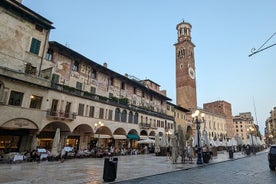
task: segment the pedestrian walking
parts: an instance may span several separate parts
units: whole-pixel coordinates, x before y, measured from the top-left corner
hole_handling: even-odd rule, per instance
[[[188,160],[192,162],[192,156],[193,158],[192,149],[190,145],[189,146],[188,144],[187,150],[187,154]]]

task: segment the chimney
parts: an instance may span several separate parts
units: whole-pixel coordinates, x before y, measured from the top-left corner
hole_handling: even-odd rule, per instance
[[[106,69],[107,67],[107,63],[105,63],[107,62],[103,63],[103,65]]]

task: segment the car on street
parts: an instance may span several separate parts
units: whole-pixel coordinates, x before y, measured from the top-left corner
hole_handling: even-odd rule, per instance
[[[276,164],[276,145],[271,145],[269,149],[268,156],[269,167],[271,170],[275,170]]]

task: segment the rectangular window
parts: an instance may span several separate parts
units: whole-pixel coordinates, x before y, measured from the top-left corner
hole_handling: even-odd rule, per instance
[[[78,82],[76,82],[76,87],[78,90],[82,90],[82,83]]]
[[[84,104],[79,104],[78,113],[79,116],[83,116],[84,112]]]
[[[73,66],[72,71],[76,71],[77,73],[79,66],[79,62],[75,61]]]
[[[36,24],[35,27],[35,29],[41,32],[43,32],[43,27],[39,25]]]
[[[94,106],[90,106],[89,117],[94,117],[94,111],[95,107]]]
[[[69,117],[70,112],[71,108],[71,103],[70,102],[66,102],[65,111],[65,117]]]
[[[32,94],[31,99],[30,108],[40,109],[41,107],[42,101],[42,97],[33,95]]]
[[[104,109],[102,108],[100,108],[99,117],[101,119],[105,118],[104,117]]]
[[[46,54],[46,59],[50,61],[52,61],[53,55],[53,50],[52,49],[48,49],[47,53]]]
[[[39,53],[41,43],[42,42],[34,38],[32,38],[32,40],[30,50],[31,53],[38,55]]]
[[[97,75],[96,74],[96,70],[94,69],[92,69],[91,76],[91,78],[96,79]]]
[[[125,90],[125,83],[123,81],[121,84],[121,89]]]
[[[114,84],[114,78],[112,76],[110,79],[110,85],[113,86]]]
[[[90,92],[90,93],[95,94],[96,94],[96,88],[92,86],[91,85]]]
[[[108,120],[112,120],[113,112],[113,110],[109,110],[108,119]]]
[[[52,77],[52,83],[54,84],[58,84],[59,82],[59,80],[60,76],[56,74],[53,74]]]
[[[20,106],[21,106],[23,99],[23,97],[24,93],[13,91],[12,90],[10,96],[9,101],[9,105]]]

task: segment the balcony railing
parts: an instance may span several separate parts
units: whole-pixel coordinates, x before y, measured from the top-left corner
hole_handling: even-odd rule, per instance
[[[141,129],[147,129],[151,128],[149,123],[141,123],[139,124]]]
[[[50,119],[58,119],[63,120],[74,121],[72,120],[76,119],[76,113],[72,112],[68,113],[66,113],[62,111],[53,111],[49,109],[48,108],[46,115],[47,118]]]
[[[173,120],[173,116],[169,116],[164,113],[156,112],[150,109],[146,109],[145,107],[141,107],[133,105],[134,104],[129,104],[129,102],[127,98],[120,98],[112,97],[110,98],[98,95],[84,91],[68,86],[55,83],[52,82],[51,87],[56,90],[82,97],[95,101],[112,105],[130,109],[131,110],[136,111],[150,115],[159,116],[157,117],[166,118],[172,120]]]

